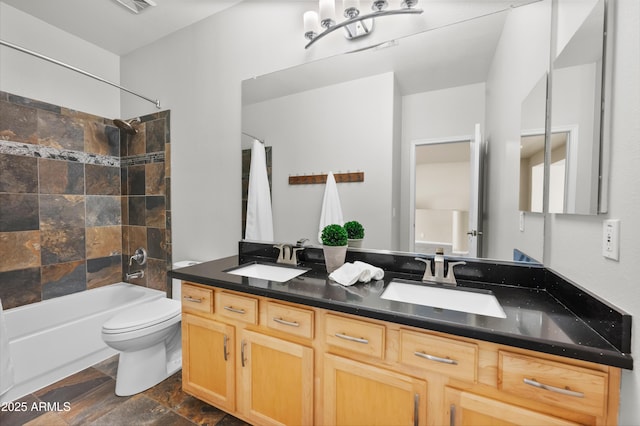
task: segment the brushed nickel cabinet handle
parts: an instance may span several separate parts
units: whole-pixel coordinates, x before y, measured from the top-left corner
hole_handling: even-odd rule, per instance
[[[231,306],[224,306],[223,309],[224,309],[231,312],[239,314],[244,314],[246,313],[244,309],[235,308]]]
[[[525,384],[546,390],[564,395],[569,396],[580,398],[584,398],[584,393],[562,388],[556,387],[549,385],[544,384],[539,382],[534,379],[530,379],[524,378],[523,381]]]
[[[202,299],[194,298],[189,296],[185,296],[182,298],[186,301],[196,303],[202,303]]]
[[[280,324],[281,324],[294,327],[298,327],[301,325],[297,322],[293,321],[288,321],[281,318],[275,317],[274,316],[273,321],[274,321]]]
[[[414,396],[414,426],[419,426],[419,409],[420,399],[420,395],[416,393]]]
[[[229,360],[228,359],[228,341],[229,339],[227,335],[224,335],[223,338],[223,356],[225,361]]]
[[[456,411],[456,407],[453,403],[452,405],[451,403],[450,408],[449,425],[451,426],[455,426]]]
[[[244,339],[243,339],[241,343],[241,363],[242,367],[245,367],[245,349],[246,343]]]
[[[457,361],[452,359],[439,357],[421,352],[414,352],[414,355],[422,358],[430,360],[436,362],[448,364],[453,365],[457,365],[458,363]]]
[[[364,344],[368,344],[369,342],[367,339],[355,337],[348,335],[340,333],[335,333],[335,337],[350,341]]]

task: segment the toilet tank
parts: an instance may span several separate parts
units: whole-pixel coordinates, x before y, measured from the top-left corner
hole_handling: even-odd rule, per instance
[[[172,299],[177,300],[181,300],[181,280],[173,278],[172,281]],[[201,262],[189,260],[184,261],[173,262],[173,269],[176,269],[194,265],[201,263]]]

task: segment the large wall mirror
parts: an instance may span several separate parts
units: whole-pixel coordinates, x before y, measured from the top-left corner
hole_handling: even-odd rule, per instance
[[[519,200],[517,183],[520,166],[514,159],[512,145],[520,143],[520,110],[528,95],[549,70],[551,19],[551,0],[522,2],[517,6],[406,37],[373,49],[335,56],[243,81],[242,88],[242,132],[261,138],[271,150],[271,190],[275,241],[291,242],[306,238],[316,245],[324,185],[289,185],[289,177],[328,173],[364,172],[364,181],[337,184],[345,220],[360,220],[366,230],[363,248],[416,251],[416,209],[428,204],[434,210],[438,204],[426,202],[416,194],[415,176],[428,175],[426,186],[432,194],[436,188],[445,190],[450,182],[429,173],[415,173],[422,166],[414,162],[419,145],[463,141],[470,146],[479,127],[484,147],[480,153],[489,172],[480,173],[475,195],[486,202],[479,209],[478,227],[470,238],[480,238],[478,256],[514,261],[514,252],[523,252],[541,260],[544,248],[543,221],[525,229],[518,228]],[[440,223],[457,221],[455,246],[473,256],[460,239],[460,216],[466,222],[469,215],[460,201],[454,209],[457,219],[440,218]],[[242,135],[242,149],[250,149],[252,138]],[[418,217],[421,235],[427,235],[422,215]],[[544,92],[542,105],[535,115],[545,117]],[[481,229],[493,219],[500,225]],[[495,171],[508,174],[508,178],[494,177]],[[470,180],[466,173],[460,172],[457,177]],[[509,225],[500,217],[509,214]],[[436,166],[447,170],[446,162]],[[435,163],[434,157],[424,163]]]
[[[551,80],[551,106],[550,135],[545,146],[545,119],[539,113],[546,98],[547,76],[543,77],[523,101],[520,167],[520,211],[543,213],[545,179],[548,179],[547,198],[547,212],[558,214],[596,214],[606,209],[601,184],[602,178],[607,172],[606,164],[601,155],[605,141],[602,134],[604,87],[604,61],[606,0],[587,0],[578,2],[571,0],[555,0],[557,20],[555,43],[555,58],[552,63]],[[545,173],[545,158],[548,158],[548,174]]]
[[[551,166],[549,184],[549,213],[597,214],[599,206],[599,184],[602,171],[600,166],[602,109],[605,32],[605,0],[588,0],[577,2],[570,0],[557,0],[557,11],[556,52],[552,67],[551,121],[550,125],[552,141],[556,142],[551,151]]]
[[[548,79],[546,73],[544,74],[522,102],[521,115],[521,128],[519,191],[519,209],[524,212],[542,213],[544,209],[545,148],[547,91]]]

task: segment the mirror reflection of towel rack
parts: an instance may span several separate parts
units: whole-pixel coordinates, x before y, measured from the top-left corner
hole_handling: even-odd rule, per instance
[[[326,183],[327,178],[327,174],[314,174],[310,175],[301,175],[289,176],[289,185],[310,184],[322,184]],[[348,172],[346,173],[334,173],[334,176],[336,183],[354,182],[364,182],[364,172]]]

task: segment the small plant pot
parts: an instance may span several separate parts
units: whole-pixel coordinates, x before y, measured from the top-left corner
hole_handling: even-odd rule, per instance
[[[329,246],[323,245],[323,251],[327,273],[331,274],[330,273],[342,266],[345,262],[346,254],[347,250],[347,246]]]
[[[348,239],[348,247],[359,248],[363,247],[362,246],[363,239]]]

